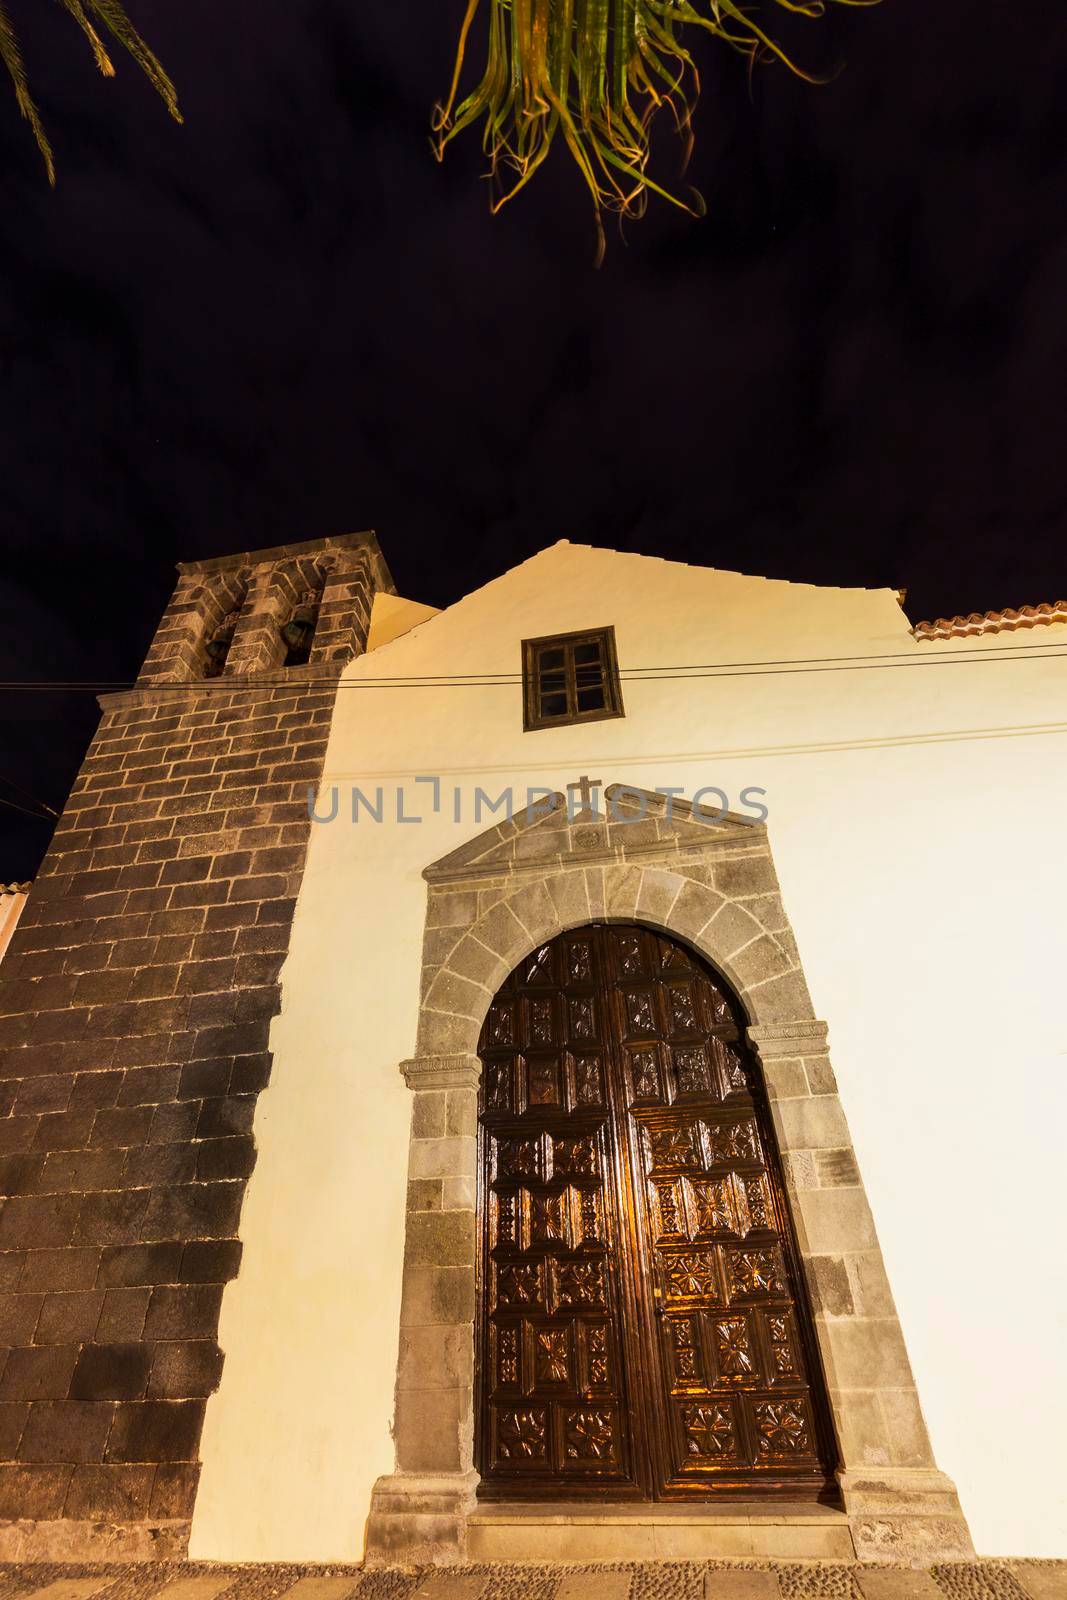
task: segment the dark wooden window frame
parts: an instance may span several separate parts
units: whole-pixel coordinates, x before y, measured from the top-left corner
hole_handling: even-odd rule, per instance
[[[522,645],[524,731],[530,731],[625,716],[622,698],[613,625],[601,628],[523,640]],[[581,647],[594,644],[599,647],[601,668],[598,685],[603,689],[603,705],[585,710],[579,709],[576,653]],[[546,714],[542,711],[541,653],[551,649],[558,649],[563,655],[563,667],[551,670],[561,671],[567,707],[566,712]]]

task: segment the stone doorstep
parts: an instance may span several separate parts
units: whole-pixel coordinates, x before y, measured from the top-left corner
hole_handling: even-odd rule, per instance
[[[705,1560],[745,1558],[803,1561],[855,1561],[855,1552],[846,1514],[832,1507],[784,1502],[775,1507],[741,1502],[711,1506],[667,1504],[602,1507],[577,1504],[515,1505],[503,1502],[478,1506],[467,1518],[467,1548],[470,1561],[553,1563],[560,1562]]]
[[[842,1524],[847,1521],[846,1514],[837,1507],[815,1503],[739,1501],[705,1504],[690,1502],[643,1502],[594,1504],[587,1502],[541,1502],[481,1501],[467,1515],[468,1525],[487,1523],[536,1523],[576,1525],[621,1526],[634,1523],[712,1525],[734,1523],[776,1525]]]
[[[844,1540],[798,1545],[795,1540],[765,1540],[757,1547],[753,1539],[740,1535],[722,1540],[713,1556],[709,1553],[705,1537],[691,1537],[691,1530],[647,1529],[637,1529],[621,1549],[618,1540],[584,1536],[580,1530],[556,1530],[557,1538],[514,1542],[503,1548],[488,1540],[470,1538],[467,1559],[485,1565],[542,1568],[563,1565],[593,1565],[619,1561],[645,1567],[667,1567],[676,1563],[702,1565],[711,1560],[722,1562],[753,1560],[768,1562],[777,1561],[791,1567],[853,1567],[856,1558]],[[777,1546],[770,1555],[767,1546]]]

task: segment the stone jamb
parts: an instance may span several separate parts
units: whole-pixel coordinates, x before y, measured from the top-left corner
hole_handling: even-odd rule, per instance
[[[310,655],[311,663],[341,659],[350,660],[363,651],[368,634],[375,587],[370,554],[363,550],[341,557],[331,556],[323,565],[323,583],[315,633]]]
[[[477,1482],[473,1458],[473,1375],[476,1263],[478,1038],[488,1005],[522,956],[564,931],[594,921],[639,922],[683,940],[726,977],[742,1002],[765,1079],[838,1444],[840,1488],[856,1551],[862,1561],[944,1560],[974,1553],[953,1483],[936,1469],[870,1211],[828,1054],[827,1025],[816,1019],[780,894],[765,828],[731,818],[711,827],[676,800],[667,813],[664,797],[615,786],[607,816],[568,816],[563,795],[542,815],[501,823],[426,870],[429,887],[417,1055],[400,1069],[413,1092],[406,1243],[395,1414],[396,1472],[376,1484],[368,1527],[368,1561],[460,1561],[466,1553],[466,1525]],[[628,824],[619,818],[623,796],[639,797],[640,813]]]
[[[207,644],[223,620],[230,612],[243,606],[248,584],[248,573],[244,568],[234,567],[223,572],[209,575],[182,574],[159,624],[138,677],[138,683],[165,682],[189,678],[199,679],[205,676]]]

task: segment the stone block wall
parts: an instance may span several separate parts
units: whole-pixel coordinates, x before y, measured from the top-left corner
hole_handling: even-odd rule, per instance
[[[255,1158],[252,1125],[257,1096],[270,1077],[269,1035],[310,828],[306,794],[319,781],[340,668],[364,643],[374,587],[389,581],[372,535],[185,568],[135,690],[106,698],[103,715],[0,971],[0,1523],[0,1557],[171,1553],[180,1548],[196,1494],[199,1440],[207,1396],[219,1382],[223,1357],[216,1340],[222,1293],[240,1264],[239,1220],[244,1187]],[[222,677],[204,681],[203,640],[232,602],[236,572],[246,598],[235,638],[270,639],[258,605],[276,591],[279,564],[332,558],[339,585],[324,595],[330,657],[284,671],[245,672],[250,652],[230,653]]]

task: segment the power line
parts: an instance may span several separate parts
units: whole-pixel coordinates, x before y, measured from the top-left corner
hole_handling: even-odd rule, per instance
[[[5,798],[0,795],[0,804],[9,808],[30,816],[39,821],[46,822],[51,820],[37,811],[32,811],[27,808]]]
[[[858,671],[891,671],[921,667],[1007,664],[1064,659],[1064,654],[1050,654],[1008,658],[856,663],[847,665],[750,669],[691,670],[671,673],[664,670],[653,676],[621,672],[621,681],[628,683],[649,683],[710,680],[724,678],[773,676]],[[145,684],[54,683],[0,682],[0,691],[38,693],[86,693],[101,694],[136,691],[181,693],[211,691],[242,693],[257,690],[287,689],[310,692],[321,684],[292,678],[265,680],[257,678],[236,677],[219,685],[216,680],[190,680]],[[434,677],[397,679],[322,680],[340,689],[365,690],[456,689],[498,687],[515,688],[521,686],[521,677],[471,678]]]
[[[894,662],[901,658],[901,651],[812,658],[767,658],[758,660],[692,664],[683,666],[639,667],[625,669],[623,675],[627,673],[689,672],[709,670],[715,668],[754,668],[762,666],[782,666],[863,661],[884,661]],[[981,657],[1009,652],[1030,652],[1067,649],[1067,639],[1060,643],[1044,640],[1039,643],[1010,645],[1006,644],[981,647],[969,646],[951,652],[951,656],[940,657],[924,654],[924,662],[945,659],[975,656]]]
[[[946,658],[892,662],[855,662],[851,664],[801,667],[770,667],[762,671],[740,670],[689,671],[675,674],[663,673],[656,676],[630,677],[629,682],[661,682],[718,678],[771,676],[776,675],[806,675],[816,673],[857,671],[896,670],[908,668],[989,664],[1017,664],[1034,661],[1064,659],[1056,654],[1040,654],[1024,657],[992,658],[985,657],[957,659]]]
[[[692,678],[779,675],[787,673],[897,669],[1062,659],[1067,652],[1067,644],[1044,642],[1039,644],[965,647],[949,654],[903,659],[899,652],[812,658],[772,658],[750,661],[625,668],[620,670],[620,678],[627,682],[681,681]],[[478,687],[515,687],[523,682],[521,673],[483,673],[471,674],[388,675],[380,678],[339,679],[335,673],[299,678],[286,675],[156,681],[78,680],[0,680],[0,690],[15,692],[127,692],[133,690],[183,692],[187,690],[229,692],[258,688],[334,685],[339,688]]]
[[[59,813],[45,802],[41,801],[10,779],[0,774],[0,780],[17,793],[53,817],[58,817]]]

